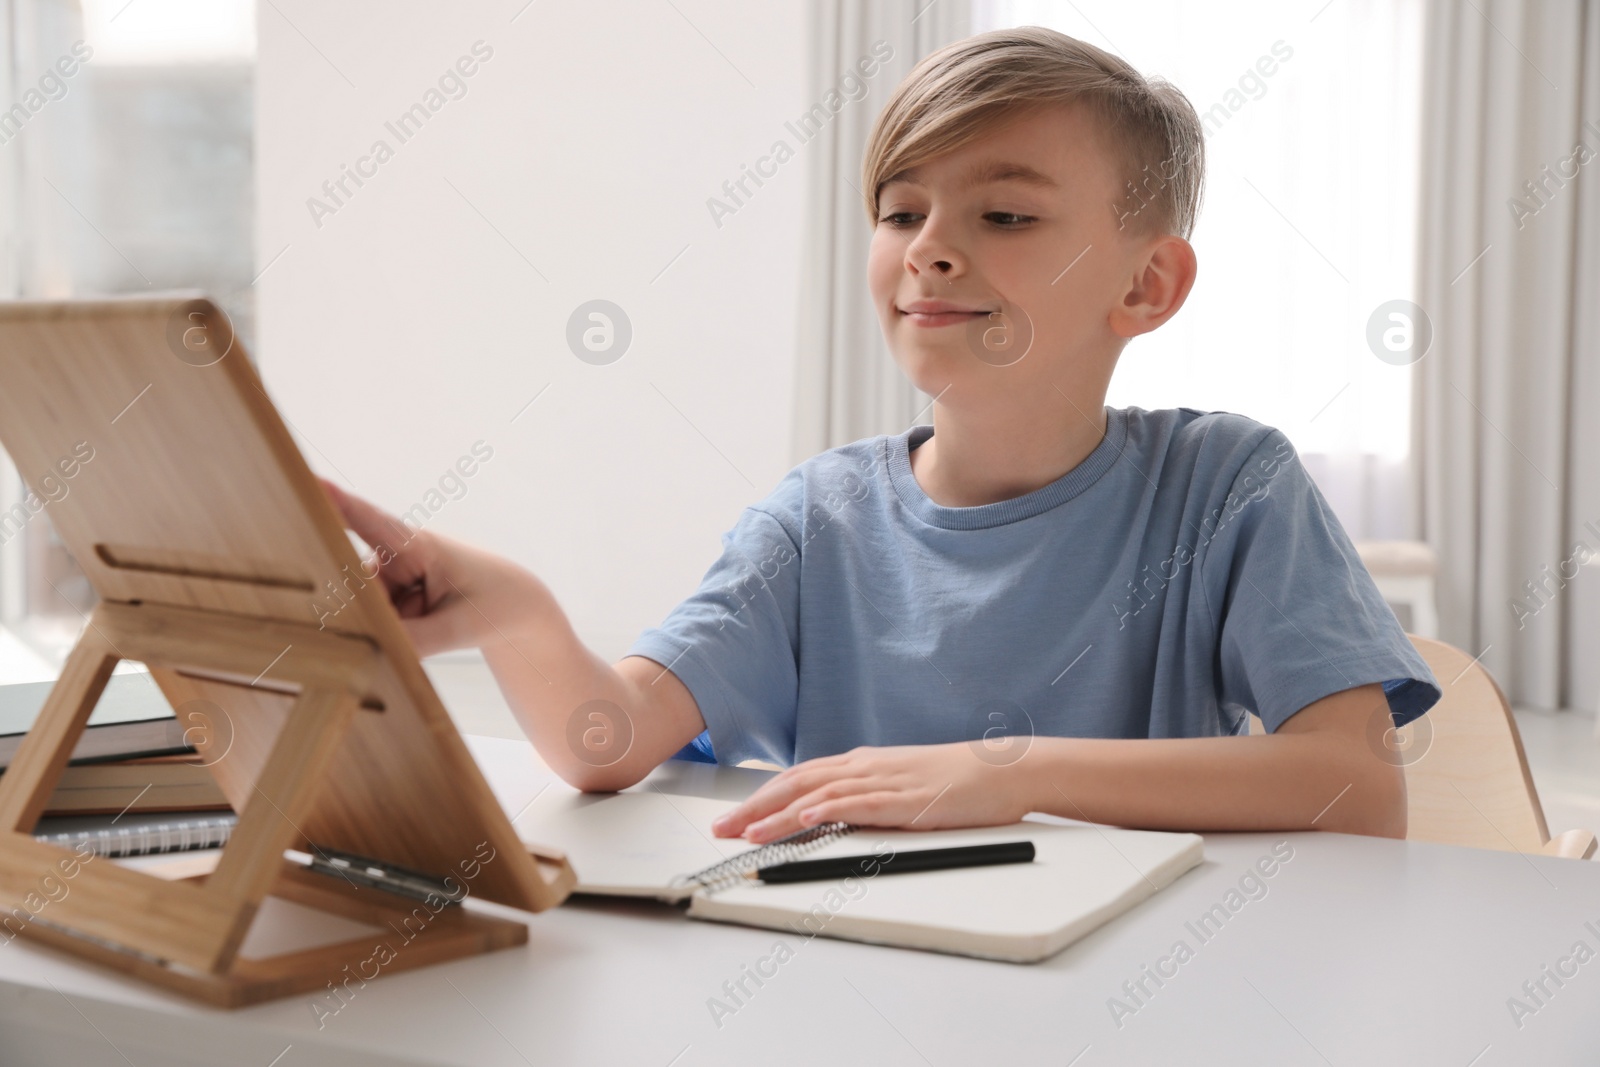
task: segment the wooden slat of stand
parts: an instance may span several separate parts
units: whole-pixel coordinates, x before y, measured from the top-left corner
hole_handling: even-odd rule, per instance
[[[255,784],[255,796],[241,814],[215,872],[206,879],[206,889],[253,905],[269,892],[280,872],[282,853],[300,839],[299,823],[315,799],[314,787],[328,768],[356,707],[357,697],[350,690],[308,689],[297,700],[278,738],[260,780]],[[248,926],[236,927],[233,942],[225,945],[218,961],[225,965],[231,962]]]
[[[527,943],[528,931],[526,924],[475,913],[459,905],[445,905],[436,912],[421,901],[389,903],[334,878],[291,865],[285,867],[273,896],[392,930],[396,936],[382,938],[394,957],[377,969],[381,974]],[[324,988],[330,979],[336,986],[351,973],[368,980],[375,974],[361,974],[357,964],[374,956],[376,943],[372,934],[341,943],[268,958],[236,960],[232,982],[239,995],[263,998]]]
[[[220,1007],[235,1008],[300,993],[345,990],[347,981],[361,982],[385,975],[527,943],[527,925],[471,912],[457,905],[447,905],[435,915],[423,902],[409,904],[389,894],[392,904],[378,899],[383,894],[353,889],[334,879],[285,862],[270,895],[360,922],[386,927],[392,934],[366,935],[341,942],[266,958],[235,958],[229,970],[218,975],[175,969],[148,958],[92,942],[56,927],[30,923],[23,935],[101,965]],[[390,950],[385,956],[374,957],[380,943]],[[403,931],[415,927],[415,935],[408,941]],[[428,917],[424,925],[417,912]]]
[[[274,895],[370,923],[404,922],[419,908],[384,890],[354,887],[284,862],[283,851],[303,841],[297,823],[316,801],[316,786],[327,771],[380,659],[370,641],[284,624],[159,605],[131,605],[100,603],[8,773],[0,777],[0,894],[11,900],[42,899],[41,918],[8,930],[219,1005],[234,1006],[318,988],[374,951],[370,937],[257,961],[236,956],[264,897]],[[269,661],[275,677],[302,686],[215,870],[197,878],[172,881],[103,860],[83,861],[72,852],[34,840],[29,831],[53,789],[115,664],[125,654],[154,667],[187,667],[241,675]],[[526,926],[448,907],[435,916],[426,908],[432,935],[380,969],[386,972],[525,943]],[[69,888],[59,899],[44,890],[46,877]],[[298,645],[313,652],[291,659],[284,651]]]
[[[119,654],[92,617],[91,623],[66,659],[62,673],[48,695],[33,728],[27,733],[5,774],[0,777],[0,833],[29,832],[45,810],[50,791],[40,787],[49,778],[51,790],[64,768],[101,692],[110,678]]]
[[[96,606],[92,631],[101,630],[113,645],[112,653],[124,659],[201,667],[196,651],[203,650],[204,666],[252,682],[278,678],[305,685],[340,686],[359,680],[364,688],[375,666],[375,645],[369,640],[301,624],[221,614],[213,611],[154,604],[106,602]],[[226,627],[226,642],[217,641],[219,622]]]
[[[204,970],[213,968],[242,917],[248,927],[249,916],[239,901],[207,892],[203,886],[162,880],[98,857],[73,869],[59,864],[78,859],[76,853],[39,842],[26,834],[0,835],[0,897],[7,907],[0,914],[7,935],[28,935],[40,928],[28,919],[34,914],[93,936]]]

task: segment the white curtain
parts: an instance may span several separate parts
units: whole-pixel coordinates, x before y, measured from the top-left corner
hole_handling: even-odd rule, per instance
[[[821,0],[809,5],[811,65],[807,102],[821,103],[830,91],[855,95],[844,78],[853,77],[867,86],[865,96],[847,102],[818,133],[809,153],[807,230],[797,342],[793,452],[796,463],[826,449],[864,437],[902,431],[915,420],[928,422],[931,399],[908,382],[888,353],[867,291],[866,260],[871,234],[859,188],[863,151],[873,121],[896,86],[923,56],[970,33],[970,0]],[[860,77],[858,63],[893,52],[869,78]]]
[[[1440,555],[1441,637],[1479,655],[1517,706],[1556,707],[1593,704],[1596,687],[1595,566],[1580,566],[1590,553],[1600,553],[1600,298],[1600,3],[1539,0],[1434,0],[1428,10],[1419,300],[1434,325],[1433,350],[1422,360],[1414,423],[1421,462],[1420,523]]]
[[[41,177],[49,172],[63,140],[77,130],[78,115],[58,101],[43,103],[43,94],[25,95],[84,32],[77,3],[36,0],[0,0],[0,109],[7,109],[5,123],[0,128],[0,298],[12,299],[39,292],[41,279],[47,284],[61,248],[60,235],[37,221],[52,206],[43,199],[54,195]],[[38,558],[38,542],[49,537],[40,518],[31,533],[0,538],[0,625],[20,627],[27,614],[30,561]],[[6,455],[0,451],[0,513],[24,499],[26,488]],[[64,91],[83,97],[82,77]],[[16,639],[6,634],[0,641],[11,642]],[[10,110],[20,103],[24,111]]]

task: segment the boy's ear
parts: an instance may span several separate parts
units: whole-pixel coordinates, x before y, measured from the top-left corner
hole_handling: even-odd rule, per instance
[[[1127,290],[1112,308],[1109,324],[1118,337],[1130,338],[1154,330],[1176,314],[1185,301],[1193,285],[1197,270],[1196,256],[1189,242],[1175,235],[1166,235],[1147,245],[1135,262]]]

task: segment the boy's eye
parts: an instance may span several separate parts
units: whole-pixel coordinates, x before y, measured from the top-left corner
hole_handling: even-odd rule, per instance
[[[990,212],[984,217],[1004,228],[1015,228],[1036,220],[1033,217],[1009,212]]]
[[[899,227],[910,224],[906,220],[910,218],[914,213],[906,212],[896,212],[883,217],[878,221],[888,223],[892,226]]]
[[[995,225],[1005,229],[1020,228],[1036,220],[1036,217],[1009,212],[988,212],[983,217]],[[879,223],[886,223],[897,228],[904,227],[921,218],[920,214],[912,212],[894,212],[879,219]]]

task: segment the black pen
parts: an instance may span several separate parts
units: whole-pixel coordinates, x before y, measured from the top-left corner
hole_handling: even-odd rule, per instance
[[[758,869],[752,875],[764,883],[773,884],[835,879],[852,876],[867,877],[877,874],[888,874],[978,866],[1030,862],[1036,857],[1032,841],[1013,841],[974,845],[856,856],[794,861]]]

